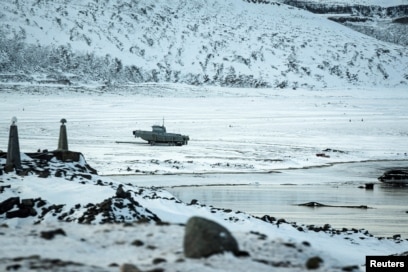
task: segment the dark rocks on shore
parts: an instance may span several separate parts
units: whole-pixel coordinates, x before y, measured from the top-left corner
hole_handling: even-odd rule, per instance
[[[198,205],[199,203],[197,199],[192,199],[190,203],[186,205]]]
[[[235,255],[240,255],[240,253],[237,242],[228,229],[213,221],[200,217],[191,217],[188,221],[185,227],[184,246],[184,253],[186,257],[193,258],[197,258],[208,257],[212,255],[227,252],[231,252]]]
[[[272,223],[277,220],[276,219],[275,217],[272,217],[268,215],[265,215],[259,219],[263,220],[262,221],[269,223]]]
[[[22,176],[26,176],[33,173],[42,178],[47,178],[53,175],[57,177],[65,177],[71,180],[78,176],[85,179],[90,180],[92,177],[92,175],[97,175],[97,171],[86,163],[84,164],[79,163],[83,156],[80,152],[66,151],[58,151],[58,150],[49,152],[48,150],[43,150],[42,152],[30,153],[24,153],[32,159],[28,161],[22,161],[22,168],[16,173]],[[75,163],[73,167],[64,165],[65,162],[73,162]],[[51,160],[57,160],[58,166],[53,169],[52,165],[56,162]],[[6,153],[0,151],[0,157],[5,157]]]

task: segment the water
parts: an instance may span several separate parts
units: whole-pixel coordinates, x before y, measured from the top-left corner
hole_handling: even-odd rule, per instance
[[[404,167],[408,165],[407,161],[391,161],[386,162],[366,162],[338,164],[328,167],[288,170],[283,170],[278,173],[250,174],[218,174],[161,176],[117,177],[120,181],[133,180],[135,184],[162,186],[182,201],[189,203],[192,199],[196,199],[202,204],[211,205],[218,208],[225,208],[242,211],[257,216],[269,215],[277,218],[283,218],[287,221],[300,224],[321,226],[328,224],[337,229],[348,228],[365,229],[375,236],[388,237],[399,234],[404,238],[408,238],[408,186],[402,187],[392,186],[378,182],[377,178],[387,169],[394,167]],[[368,206],[368,209],[345,207],[306,207],[297,205],[309,202],[317,202],[328,205],[337,206]],[[367,183],[375,183],[373,190],[362,188]]]
[[[195,198],[201,203],[212,205],[219,208],[228,208],[245,212],[257,216],[269,215],[278,218],[283,218],[290,222],[295,222],[299,224],[318,225],[322,226],[327,223],[333,227],[340,229],[344,227],[348,228],[367,229],[372,235],[389,237],[395,234],[401,234],[404,238],[408,238],[408,209],[407,205],[408,193],[408,187],[398,188],[377,184],[373,190],[360,189],[354,184],[335,184],[286,185],[247,185],[225,186],[208,186],[196,188],[184,187],[168,188],[170,192],[183,201],[188,202]],[[313,201],[328,205],[351,206],[367,205],[369,209],[337,207],[306,207],[296,205]]]

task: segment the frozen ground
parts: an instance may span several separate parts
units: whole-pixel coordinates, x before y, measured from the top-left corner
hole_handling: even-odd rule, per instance
[[[11,117],[16,115],[18,122],[21,150],[32,153],[38,149],[52,149],[57,147],[60,119],[66,117],[70,149],[82,152],[89,163],[104,175],[156,173],[261,172],[279,169],[313,166],[336,162],[388,159],[408,159],[408,111],[407,105],[408,92],[403,89],[377,89],[365,90],[361,89],[317,91],[256,89],[231,89],[148,84],[132,86],[103,92],[95,88],[79,88],[71,89],[28,86],[16,88],[5,88],[1,89],[0,149],[6,151]],[[133,138],[132,131],[138,129],[150,130],[152,124],[161,124],[163,118],[168,131],[190,135],[191,140],[187,146],[177,147],[148,145],[142,140]],[[327,157],[316,157],[317,153],[325,153]]]
[[[65,204],[63,211],[68,211],[76,204],[82,204],[71,218],[78,218],[83,211],[86,203],[98,203],[115,194],[119,183],[105,175],[136,174],[156,174],[161,183],[167,177],[159,174],[205,173],[256,173],[298,167],[316,166],[336,162],[407,159],[408,145],[406,140],[408,129],[407,90],[392,89],[304,91],[300,90],[282,91],[267,89],[234,89],[145,84],[104,91],[94,87],[69,89],[64,87],[4,86],[0,89],[0,149],[6,151],[11,117],[17,115],[21,152],[32,152],[42,149],[56,150],[60,118],[66,118],[70,149],[84,153],[88,163],[104,176],[94,176],[87,182],[67,181],[62,178],[39,179],[34,176],[20,177],[10,174],[1,175],[2,185],[12,185],[0,197],[19,196],[23,199],[39,196],[50,204]],[[153,224],[136,224],[128,228],[121,225],[87,225],[59,222],[54,216],[48,215],[36,226],[31,219],[1,220],[0,234],[2,241],[0,269],[18,265],[24,269],[49,264],[57,271],[81,270],[86,271],[119,271],[118,265],[131,262],[144,270],[165,267],[170,270],[191,271],[247,271],[253,269],[260,271],[270,271],[271,267],[280,271],[300,271],[309,257],[320,256],[325,262],[318,271],[336,271],[348,266],[350,270],[364,270],[365,255],[399,254],[408,251],[407,241],[390,239],[381,240],[359,231],[336,234],[329,232],[301,231],[289,224],[270,224],[242,213],[219,210],[206,206],[179,204],[167,191],[145,187],[142,195],[133,194],[139,203],[163,220],[170,222],[171,226],[157,226]],[[183,224],[192,214],[210,218],[226,226],[235,235],[242,250],[249,251],[250,258],[237,258],[227,254],[199,260],[185,259],[182,250]],[[168,130],[189,135],[191,139],[188,146],[151,146],[132,136],[133,129],[149,129],[152,124],[161,123],[163,116]],[[65,235],[60,234],[50,241],[41,238],[41,232],[63,228]],[[125,189],[137,192],[137,175],[134,184],[125,184]],[[135,240],[143,241],[143,246],[135,247]],[[102,179],[103,186],[94,186]],[[177,185],[177,181],[171,176],[172,183]]]

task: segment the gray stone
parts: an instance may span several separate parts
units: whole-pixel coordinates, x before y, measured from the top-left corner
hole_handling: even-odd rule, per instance
[[[126,264],[121,265],[120,270],[120,272],[141,272],[141,270],[140,270],[134,265],[133,264],[129,264],[125,263]]]
[[[193,258],[209,257],[210,255],[226,252],[231,252],[238,256],[240,254],[237,241],[226,228],[215,222],[201,217],[193,217],[188,220],[185,228],[184,245],[184,253],[186,257]]]

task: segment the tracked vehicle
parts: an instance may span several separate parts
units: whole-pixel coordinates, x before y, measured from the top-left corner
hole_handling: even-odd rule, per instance
[[[137,138],[138,137],[146,141],[151,145],[161,144],[174,145],[178,146],[187,145],[189,140],[189,136],[180,134],[172,133],[167,133],[166,128],[163,123],[163,125],[153,125],[152,127],[152,131],[137,130],[133,131],[133,135]]]

